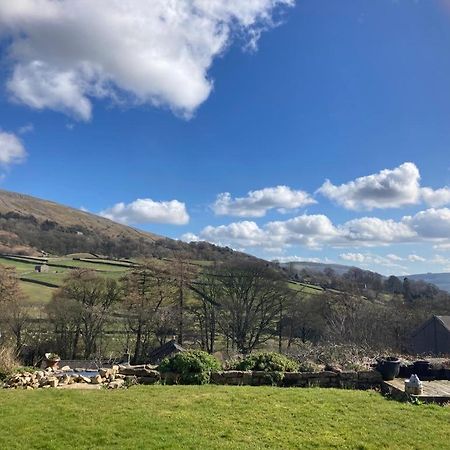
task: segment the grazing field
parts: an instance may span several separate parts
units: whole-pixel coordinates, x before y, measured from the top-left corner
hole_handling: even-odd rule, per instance
[[[0,448],[11,449],[34,448],[46,449],[73,448],[168,449],[307,448],[412,449],[450,449],[450,408],[446,407],[404,404],[384,399],[379,393],[314,388],[308,389],[287,389],[264,387],[174,386],[139,386],[128,390],[108,391],[43,390],[31,391],[0,391]]]
[[[20,285],[24,293],[28,298],[30,304],[35,305],[44,305],[49,302],[56,287],[61,286],[65,278],[73,268],[81,268],[93,270],[97,272],[102,276],[118,280],[124,276],[127,272],[133,268],[132,264],[138,261],[130,261],[130,264],[125,262],[106,260],[100,258],[88,257],[90,254],[76,254],[63,257],[52,257],[48,258],[48,271],[40,273],[35,272],[35,267],[43,263],[23,257],[18,256],[13,259],[6,258],[0,256],[0,265],[14,267],[21,279]],[[323,289],[321,287],[303,283],[291,281],[287,285],[294,291],[313,295],[322,293]],[[192,260],[191,264],[200,268],[209,266],[212,262]],[[159,260],[152,260],[157,265]],[[51,286],[46,285],[48,282]]]

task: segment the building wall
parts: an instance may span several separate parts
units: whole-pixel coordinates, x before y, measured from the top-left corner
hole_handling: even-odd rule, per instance
[[[412,343],[413,351],[418,354],[424,353],[437,355],[442,354],[450,354],[450,333],[439,320],[435,319],[430,322],[412,338]]]

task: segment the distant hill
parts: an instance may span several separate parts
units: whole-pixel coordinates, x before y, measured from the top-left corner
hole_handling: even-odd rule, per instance
[[[296,261],[294,262],[287,262],[278,264],[282,267],[292,271],[299,272],[305,269],[310,271],[321,272],[325,271],[327,269],[331,269],[335,271],[338,275],[342,275],[354,266],[349,266],[337,264],[318,263],[314,262],[300,261]]]
[[[232,258],[251,258],[250,256],[204,242],[189,244],[133,228],[90,213],[48,201],[17,193],[0,190],[0,253],[9,253],[29,255],[38,255],[42,252],[57,255],[65,255],[75,253],[89,253],[118,258],[143,257],[172,257],[176,254],[190,259],[203,260],[224,260]]]
[[[408,279],[418,280],[422,280],[428,283],[431,283],[443,290],[450,292],[450,273],[427,273],[425,274],[418,274],[408,275]]]

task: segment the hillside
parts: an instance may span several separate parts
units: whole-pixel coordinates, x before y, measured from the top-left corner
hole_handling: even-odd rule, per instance
[[[108,257],[120,258],[143,257],[172,257],[176,255],[195,260],[222,260],[238,257],[249,257],[246,255],[206,243],[193,243],[189,244],[133,228],[90,213],[26,195],[0,190],[0,254],[8,253],[40,256],[43,252],[54,255],[65,255],[75,253],[91,253]]]
[[[428,273],[424,274],[415,274],[407,276],[410,279],[417,280],[421,280],[435,285],[441,289],[450,292],[450,273]]]
[[[331,269],[339,275],[342,275],[354,266],[350,266],[338,264],[330,263],[320,263],[304,261],[296,261],[292,262],[279,263],[279,265],[284,268],[292,272],[298,273],[305,269],[306,270],[314,272],[323,272],[327,269]]]

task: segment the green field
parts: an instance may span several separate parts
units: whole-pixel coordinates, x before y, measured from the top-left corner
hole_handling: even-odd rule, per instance
[[[107,261],[99,259],[94,262],[74,260],[68,257],[53,258],[49,258],[49,267],[48,272],[35,273],[35,266],[40,264],[37,262],[24,260],[13,260],[6,258],[0,257],[0,265],[12,267],[16,269],[18,275],[21,279],[20,286],[22,290],[32,305],[37,305],[44,304],[49,302],[55,289],[54,287],[49,287],[39,283],[50,283],[56,286],[62,285],[66,276],[70,273],[70,267],[84,268],[97,271],[100,275],[118,280],[125,275],[128,269],[125,267],[111,264]],[[58,267],[51,265],[53,264],[64,267]],[[33,280],[37,283],[30,282],[29,280]]]
[[[112,449],[258,449],[273,448],[280,449],[307,448],[322,449],[336,448],[381,449],[450,449],[450,408],[407,404],[386,400],[379,393],[316,388],[294,389],[262,387],[177,386],[139,386],[128,390],[110,391],[41,390],[31,391],[0,391],[0,449],[54,449],[67,448],[88,449],[97,448]]]
[[[45,304],[50,300],[55,288],[30,282],[31,279],[36,282],[49,283],[56,286],[62,285],[66,276],[70,273],[71,267],[80,268],[84,268],[96,271],[102,276],[118,280],[124,276],[132,267],[128,268],[123,266],[123,263],[115,263],[111,261],[101,259],[89,258],[89,261],[82,261],[65,256],[67,257],[52,257],[48,259],[49,268],[48,272],[36,273],[34,267],[40,263],[19,257],[20,260],[13,260],[6,258],[0,257],[0,265],[12,267],[15,267],[18,274],[21,279],[21,288],[28,298],[30,303],[34,305]],[[319,294],[324,291],[321,287],[293,281],[287,284],[292,290],[306,294]],[[212,262],[204,261],[190,261],[195,266],[200,267],[207,267]],[[159,260],[154,260],[155,264],[158,264]],[[75,255],[78,256],[87,256],[85,255]]]

